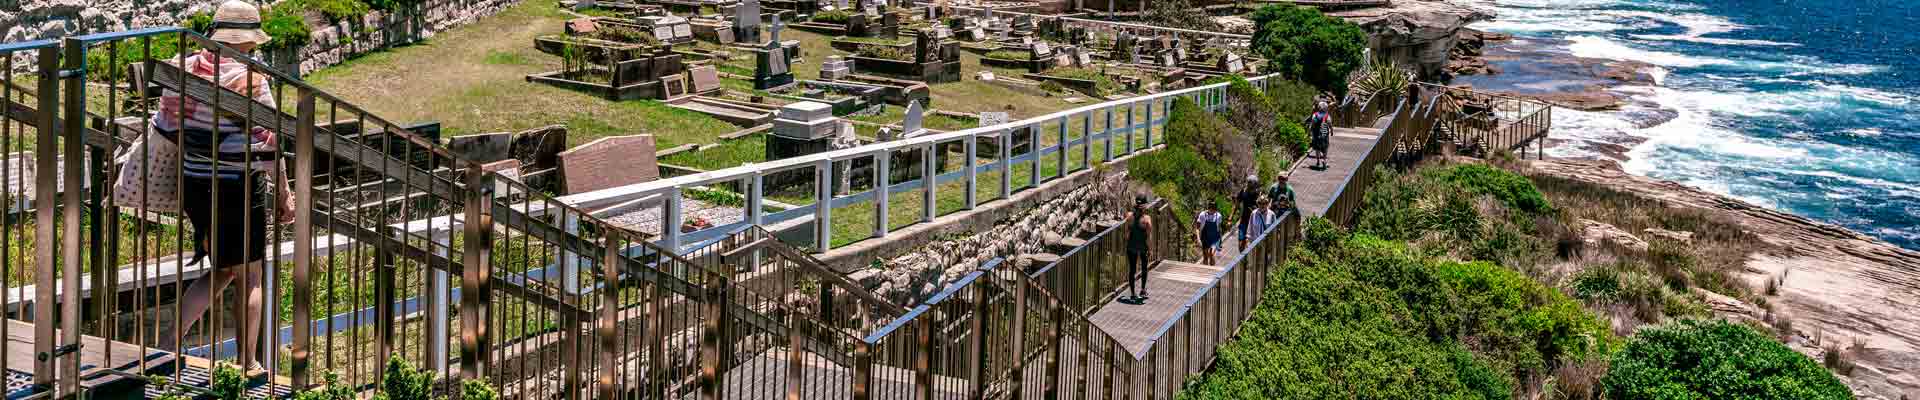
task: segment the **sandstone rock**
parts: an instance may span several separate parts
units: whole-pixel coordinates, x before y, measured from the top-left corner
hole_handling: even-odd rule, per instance
[[[1609,244],[1615,245],[1638,251],[1645,251],[1649,248],[1646,242],[1630,233],[1609,224],[1581,218],[1576,224],[1581,232],[1580,236],[1589,254],[1604,250],[1604,245]]]
[[[1378,54],[1386,56],[1399,65],[1414,68],[1423,78],[1442,75],[1461,30],[1470,23],[1491,19],[1493,15],[1475,8],[1439,1],[1396,1],[1389,7],[1378,7],[1332,12],[1328,14],[1359,24],[1369,34],[1370,46]]]
[[[1649,237],[1663,239],[1686,244],[1691,244],[1694,234],[1693,232],[1681,231],[1674,231],[1657,228],[1647,228],[1642,231]]]

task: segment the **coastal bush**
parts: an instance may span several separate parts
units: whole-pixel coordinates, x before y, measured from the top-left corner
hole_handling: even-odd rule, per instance
[[[1305,246],[1294,250],[1290,262],[1273,270],[1262,299],[1241,332],[1220,348],[1216,365],[1181,392],[1181,398],[1318,398],[1338,392],[1357,398],[1451,398],[1512,399],[1516,384],[1552,373],[1555,366],[1606,355],[1617,341],[1603,322],[1569,298],[1514,271],[1487,262],[1457,262],[1428,257],[1402,244],[1362,234],[1348,235],[1331,222],[1318,218],[1308,221]]]
[[[1490,166],[1478,164],[1465,164],[1437,170],[1440,178],[1476,193],[1491,196],[1508,206],[1532,213],[1539,213],[1551,211],[1552,207],[1529,179],[1516,173]]]
[[[352,388],[339,384],[338,379],[338,374],[328,370],[323,375],[324,386],[321,388],[304,390],[297,393],[293,396],[292,400],[355,400],[356,396]]]
[[[1408,241],[1435,251],[1447,252],[1465,260],[1485,260],[1526,270],[1552,254],[1553,245],[1545,233],[1554,231],[1559,224],[1552,207],[1527,178],[1505,170],[1478,164],[1430,165],[1406,174],[1383,167],[1377,170],[1378,181],[1365,196],[1356,224],[1357,230],[1391,240]]]
[[[267,43],[260,46],[260,50],[267,51],[294,48],[307,45],[311,42],[311,33],[305,19],[307,10],[303,0],[289,0],[269,6],[263,15],[262,28],[272,39]]]
[[[211,381],[207,395],[216,400],[240,400],[244,398],[246,389],[246,376],[237,366],[223,362],[217,362],[212,372]]]
[[[1165,127],[1167,146],[1161,150],[1138,155],[1128,161],[1129,176],[1155,188],[1156,194],[1172,200],[1177,215],[1187,219],[1208,204],[1216,204],[1227,210],[1229,195],[1239,189],[1244,177],[1257,169],[1251,143],[1223,119],[1202,109],[1190,99],[1178,97],[1174,102]]]
[[[1702,398],[1783,399],[1854,399],[1849,388],[1813,360],[1744,325],[1721,321],[1680,320],[1672,323],[1642,329],[1613,357],[1610,372],[1601,380],[1609,398],[1621,400]]]
[[[1362,52],[1367,42],[1366,33],[1353,23],[1325,15],[1316,9],[1286,5],[1270,5],[1255,11],[1250,17],[1256,25],[1252,46],[1255,52],[1269,60],[1269,68],[1285,76],[1303,80],[1324,91],[1345,93],[1348,75],[1364,62]]]
[[[461,396],[460,400],[494,400],[498,398],[498,395],[494,388],[484,379],[470,379],[461,381]]]

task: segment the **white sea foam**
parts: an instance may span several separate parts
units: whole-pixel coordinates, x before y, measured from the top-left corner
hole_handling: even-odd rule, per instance
[[[1717,58],[1692,56],[1678,53],[1637,49],[1603,37],[1582,35],[1569,37],[1567,49],[1571,54],[1578,57],[1616,60],[1637,61],[1661,66],[1686,68],[1713,65],[1734,65],[1736,61]]]

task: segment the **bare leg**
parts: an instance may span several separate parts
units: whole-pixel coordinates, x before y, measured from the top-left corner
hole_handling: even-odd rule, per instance
[[[206,315],[211,305],[213,294],[223,290],[234,279],[235,275],[231,268],[223,268],[214,270],[204,277],[197,280],[186,289],[180,302],[181,315],[176,316],[179,322],[175,326],[175,331],[183,336]],[[168,340],[175,339],[169,336]]]
[[[240,288],[244,297],[244,312],[239,314],[238,334],[238,361],[241,366],[250,370],[257,368],[258,344],[261,334],[263,295],[262,273],[264,268],[261,262],[251,262],[242,266],[244,270]]]

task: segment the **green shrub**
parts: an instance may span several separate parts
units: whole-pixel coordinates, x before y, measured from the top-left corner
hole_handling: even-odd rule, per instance
[[[430,400],[433,386],[433,373],[427,370],[414,368],[397,354],[390,358],[386,364],[380,392],[373,399],[380,400]]]
[[[810,19],[812,22],[828,24],[843,25],[847,24],[850,19],[852,14],[848,11],[844,10],[833,10],[829,11],[823,11],[813,14]]]
[[[1306,245],[1293,251],[1291,262],[1272,270],[1260,303],[1237,335],[1220,348],[1216,364],[1181,393],[1181,398],[1326,398],[1332,393],[1354,398],[1421,398],[1512,399],[1518,382],[1549,373],[1555,366],[1608,354],[1616,342],[1606,324],[1557,291],[1510,270],[1485,262],[1464,263],[1430,258],[1412,251],[1406,245],[1365,235],[1346,235],[1325,219],[1309,220]]]
[[[1541,213],[1551,211],[1553,207],[1538,190],[1530,180],[1523,176],[1500,168],[1479,164],[1464,164],[1438,170],[1439,177],[1476,193],[1491,196],[1508,206],[1532,213]]]
[[[1601,380],[1609,398],[1621,400],[1654,399],[1853,399],[1853,393],[1831,373],[1812,360],[1746,326],[1722,321],[1681,320],[1670,324],[1641,329],[1613,358],[1610,372]]]
[[[1229,195],[1238,190],[1244,176],[1253,172],[1256,167],[1250,144],[1245,137],[1234,133],[1235,129],[1219,117],[1205,111],[1192,101],[1183,97],[1175,99],[1165,127],[1167,146],[1161,150],[1143,154],[1128,160],[1129,176],[1155,187],[1157,194],[1173,200],[1176,214],[1182,218],[1189,218],[1208,204],[1216,204],[1227,210]]]
[[[370,11],[370,7],[360,0],[287,0],[282,3],[304,2],[307,9],[319,12],[327,18],[330,22],[335,23],[347,22],[358,25],[363,23],[365,15]]]
[[[185,393],[179,385],[173,384],[166,376],[156,375],[147,377],[148,385],[161,388],[159,395],[153,398],[153,400],[190,400],[192,397]]]
[[[1269,68],[1283,75],[1303,80],[1325,91],[1345,93],[1347,76],[1359,66],[1367,40],[1366,33],[1356,25],[1339,18],[1327,16],[1315,9],[1288,5],[1273,5],[1259,9],[1250,16],[1257,28],[1253,38],[1252,50],[1269,60]]]
[[[402,11],[407,12],[416,11],[418,6],[422,4],[423,0],[367,0],[368,5],[371,9],[386,12]]]
[[[262,21],[262,29],[273,39],[267,43],[261,46],[261,50],[268,51],[295,48],[309,44],[311,40],[311,32],[305,20],[306,6],[302,0],[289,0],[268,7]]]
[[[473,379],[461,381],[461,391],[462,395],[460,400],[494,400],[498,398],[497,393],[491,385],[484,379]]]
[[[1006,60],[1028,60],[1031,56],[1030,52],[1025,52],[1013,50],[995,50],[985,54],[984,57],[988,58]]]
[[[242,371],[233,365],[222,362],[218,362],[212,371],[211,384],[208,389],[208,395],[217,400],[242,400],[245,395],[247,379]]]
[[[330,371],[323,373],[324,387],[316,389],[311,389],[299,392],[294,395],[292,400],[352,400],[356,399],[354,391],[350,388],[339,384],[338,379],[338,374]]]
[[[1287,117],[1283,115],[1274,123],[1273,135],[1275,142],[1275,147],[1285,151],[1297,158],[1304,156],[1309,150],[1310,138],[1304,127],[1296,119]]]

